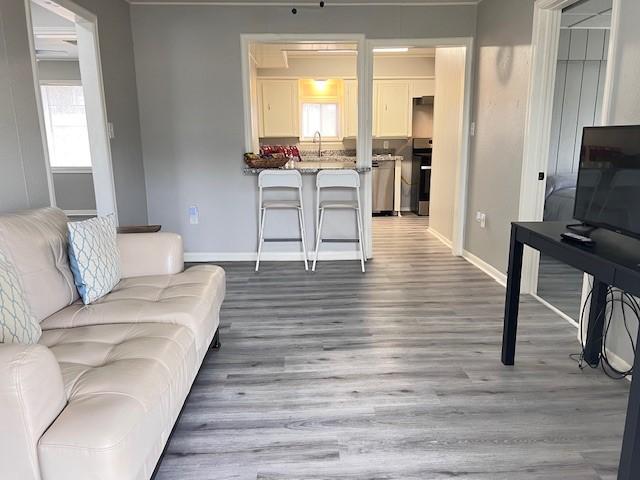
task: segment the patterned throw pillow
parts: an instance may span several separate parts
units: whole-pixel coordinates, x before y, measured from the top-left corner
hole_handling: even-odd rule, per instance
[[[31,313],[30,308],[26,300],[17,271],[4,253],[0,250],[0,343],[17,343],[30,344],[37,343],[41,335],[41,327]]]
[[[98,217],[83,221],[68,223],[70,264],[76,286],[84,304],[91,304],[111,291],[120,280],[121,276],[116,238],[116,230],[114,216],[110,215],[105,217]]]

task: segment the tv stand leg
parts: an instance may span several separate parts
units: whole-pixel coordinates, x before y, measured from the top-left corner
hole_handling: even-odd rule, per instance
[[[628,402],[623,440],[618,473],[618,480],[635,480],[640,478],[640,450],[640,381],[639,374],[635,373],[640,371],[640,354],[635,356],[633,368],[634,374],[632,378]],[[638,334],[638,340],[640,340],[640,331]]]
[[[590,365],[594,367],[599,364],[602,347],[605,316],[604,311],[606,301],[608,285],[596,279],[594,281],[590,304],[589,318],[587,328],[587,336],[584,351],[584,360]]]
[[[512,225],[510,243],[508,271],[505,305],[502,347],[501,360],[504,365],[514,365],[519,305],[521,276],[524,244],[517,240],[517,227]]]

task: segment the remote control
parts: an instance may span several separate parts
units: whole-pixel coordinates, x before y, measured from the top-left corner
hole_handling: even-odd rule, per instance
[[[566,232],[561,234],[562,239],[567,241],[585,246],[592,246],[596,243],[590,238],[573,232]]]

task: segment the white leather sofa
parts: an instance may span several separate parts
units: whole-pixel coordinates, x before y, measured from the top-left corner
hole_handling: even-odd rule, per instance
[[[48,208],[0,217],[0,247],[14,259],[33,313],[41,324],[43,333],[38,345],[0,344],[0,477],[4,480],[121,480],[150,479],[209,346],[217,340],[220,307],[225,294],[225,272],[219,266],[203,265],[184,270],[181,236],[169,233],[118,235],[123,279],[112,292],[94,304],[85,306],[78,299],[67,257],[67,218],[61,210]]]

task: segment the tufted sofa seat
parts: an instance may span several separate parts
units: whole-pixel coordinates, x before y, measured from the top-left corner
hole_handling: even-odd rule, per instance
[[[225,296],[225,272],[219,266],[205,265],[184,269],[181,238],[177,235],[167,233],[119,235],[118,240],[123,278],[113,291],[94,304],[85,306],[78,300],[67,258],[66,216],[58,209],[48,208],[0,217],[0,248],[15,264],[27,299],[43,331],[38,345],[0,344],[0,478],[10,480],[141,480],[151,477],[210,344],[218,332],[220,306]]]
[[[39,440],[38,451],[43,478],[58,478],[59,472],[65,472],[66,478],[81,478],[89,472],[101,472],[106,478],[149,478],[155,466],[153,459],[160,455],[178,414],[174,406],[186,397],[196,371],[197,359],[193,336],[188,328],[177,325],[151,323],[94,325],[67,329],[45,330],[40,342],[51,350],[60,366],[67,405],[60,415]],[[137,473],[131,470],[134,465],[138,467]],[[149,459],[141,465],[139,459]]]
[[[193,331],[199,356],[203,355],[211,341],[217,326],[217,308],[221,304],[225,294],[225,273],[222,268],[212,265],[199,265],[174,275],[160,275],[137,277],[123,279],[111,292],[92,305],[85,305],[79,300],[45,319],[41,324],[43,329],[56,329],[108,323],[123,323],[158,322],[183,325]]]

